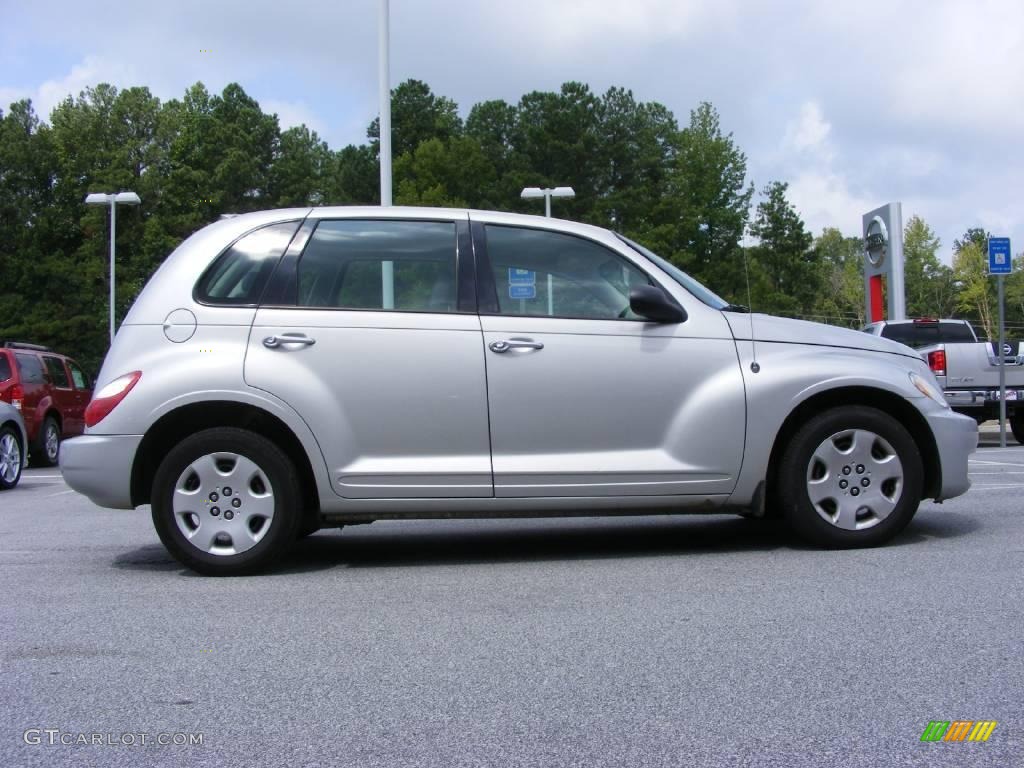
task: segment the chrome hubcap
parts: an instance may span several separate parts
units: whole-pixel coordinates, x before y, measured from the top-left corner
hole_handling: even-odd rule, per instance
[[[6,483],[13,483],[17,477],[21,466],[21,451],[18,443],[14,436],[10,434],[4,434],[0,439],[0,475]]]
[[[51,423],[47,428],[45,439],[45,448],[48,458],[52,461],[56,461],[59,447],[59,434],[56,426]]]
[[[846,430],[834,434],[820,444],[810,459],[807,470],[807,489],[811,503],[822,518],[836,527],[847,530],[862,530],[877,525],[891,514],[899,502],[904,487],[904,476],[902,464],[894,448],[882,437],[868,430]]]
[[[275,504],[271,485],[264,471],[252,460],[234,453],[219,452],[199,457],[183,471],[176,482],[172,502],[172,509],[178,529],[193,546],[207,553],[226,556],[245,552],[257,544],[270,529]]]

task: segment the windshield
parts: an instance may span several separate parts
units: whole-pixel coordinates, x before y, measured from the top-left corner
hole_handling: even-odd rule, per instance
[[[730,304],[683,271],[645,247],[620,234],[616,233],[619,238],[638,252],[653,262],[699,300],[715,309],[723,309]]]

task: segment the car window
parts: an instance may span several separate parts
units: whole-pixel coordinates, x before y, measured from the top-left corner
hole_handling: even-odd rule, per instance
[[[60,388],[70,388],[70,381],[61,359],[50,356],[44,356],[44,360],[46,368],[50,375],[51,380],[54,385]]]
[[[494,275],[500,314],[593,319],[638,319],[629,308],[629,291],[634,286],[651,284],[650,279],[638,268],[608,248],[580,237],[542,230],[496,225],[485,225],[487,251]]]
[[[77,364],[69,360],[68,359],[67,363],[70,370],[73,382],[76,389],[88,389],[88,380],[84,373]]]
[[[950,343],[973,342],[976,341],[970,329],[966,324],[959,323],[944,322],[940,324],[939,334],[943,342]]]
[[[883,337],[914,347],[920,347],[933,344],[944,343],[975,342],[968,325],[962,323],[946,322],[907,322],[905,323],[890,323],[883,327],[882,332]]]
[[[15,357],[22,384],[29,384],[36,385],[45,383],[43,366],[40,360],[36,355],[27,353],[17,353]]]
[[[0,355],[0,381],[5,381],[11,377],[12,372],[9,360],[6,355]]]
[[[276,264],[285,250],[299,225],[297,220],[260,228],[242,237],[216,259],[199,280],[196,289],[196,298],[203,303],[225,305],[250,305],[257,304]]]
[[[883,327],[881,334],[884,338],[890,339],[910,346],[916,346],[918,336],[912,323],[901,323],[897,324],[890,324]]]
[[[361,220],[327,220],[319,223],[298,263],[298,302],[299,306],[362,310],[382,310],[429,312],[456,312],[456,231],[454,222]],[[393,278],[386,277],[389,269]]]

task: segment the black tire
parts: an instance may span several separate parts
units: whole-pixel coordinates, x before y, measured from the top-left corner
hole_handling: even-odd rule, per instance
[[[61,433],[59,424],[54,416],[47,416],[44,420],[39,433],[38,441],[31,453],[32,465],[39,467],[52,467],[58,464]],[[48,440],[51,434],[56,440]]]
[[[20,480],[24,463],[23,457],[25,448],[22,444],[20,434],[14,427],[8,426],[4,426],[0,431],[0,449],[1,451],[3,442],[9,437],[13,440],[13,446],[16,450],[17,454],[17,468],[12,480],[5,479],[2,462],[0,465],[0,490],[9,490],[15,487]]]
[[[319,516],[314,514],[309,514],[302,522],[298,529],[296,536],[297,539],[302,539],[312,535],[322,529],[319,520]]]
[[[890,540],[907,526],[920,505],[923,483],[923,470],[919,451],[911,435],[895,418],[877,409],[864,406],[845,406],[831,409],[812,418],[796,432],[785,451],[778,470],[778,495],[783,515],[792,529],[801,537],[814,544],[829,548],[851,548],[877,546]],[[825,512],[820,513],[811,500],[808,489],[814,452],[829,438],[848,430],[865,430],[881,438],[894,453],[902,466],[902,486],[886,485],[885,490],[895,501],[895,506],[883,518],[865,512],[863,521],[857,516],[857,525],[871,526],[855,530],[842,528],[824,518],[831,502],[822,502]],[[849,476],[841,476],[843,471],[826,475],[828,482],[835,480],[835,494],[853,494],[852,480],[858,484],[866,478],[870,487],[871,461],[864,475],[859,474],[860,463],[852,462]],[[839,491],[839,481],[847,478],[848,492]],[[877,494],[881,488],[869,491]]]
[[[224,427],[205,430],[183,440],[168,453],[156,472],[152,493],[152,518],[159,537],[167,549],[179,562],[204,575],[219,576],[246,575],[265,569],[286,552],[296,538],[302,516],[302,497],[293,463],[274,443],[258,434],[242,429]],[[175,517],[173,502],[176,486],[190,465],[205,456],[220,453],[232,454],[255,463],[269,485],[267,489],[259,479],[260,487],[272,494],[273,516],[263,521],[268,527],[257,542],[243,552],[223,554],[206,551],[187,538]],[[198,490],[196,504],[204,516],[195,515],[197,532],[207,518],[206,512],[214,513],[212,506],[199,505],[224,504],[223,520],[234,514],[227,504],[228,489],[221,487],[222,500],[211,502],[208,491]],[[243,509],[239,507],[239,520],[235,524],[241,524]],[[242,504],[241,495],[232,491]]]
[[[1009,419],[1009,423],[1010,429],[1014,438],[1019,444],[1024,445],[1024,414],[1014,414]]]

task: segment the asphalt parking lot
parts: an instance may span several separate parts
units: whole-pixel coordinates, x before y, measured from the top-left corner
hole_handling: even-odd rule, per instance
[[[777,524],[736,518],[662,517],[466,522],[386,522],[318,534],[302,542],[280,571],[261,577],[213,580],[184,571],[165,554],[145,512],[102,510],[65,487],[56,470],[29,470],[19,487],[0,496],[0,766],[687,766],[1016,766],[1024,764],[1024,448],[983,448],[973,457],[971,493],[943,505],[927,504],[895,544],[875,550],[828,552],[805,548]],[[988,743],[922,743],[919,738],[930,720],[997,720]],[[61,744],[83,735],[115,744]],[[202,744],[173,744],[200,734]]]

